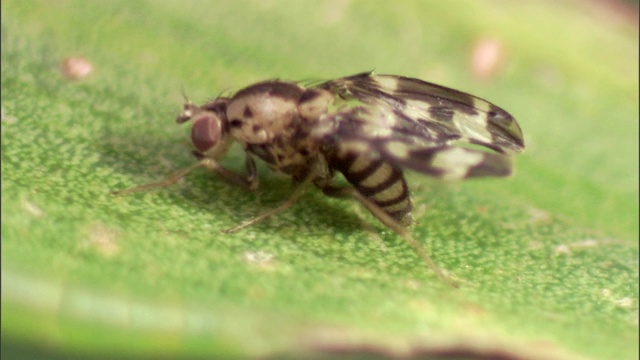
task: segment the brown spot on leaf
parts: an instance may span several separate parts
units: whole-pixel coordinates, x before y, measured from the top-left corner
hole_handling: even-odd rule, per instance
[[[471,57],[471,70],[474,76],[482,80],[493,78],[502,70],[506,61],[506,54],[503,43],[496,39],[488,38],[486,39],[481,39],[474,44]]]
[[[92,63],[84,57],[68,57],[61,62],[60,70],[63,76],[71,80],[79,80],[86,77],[92,73],[93,67]]]

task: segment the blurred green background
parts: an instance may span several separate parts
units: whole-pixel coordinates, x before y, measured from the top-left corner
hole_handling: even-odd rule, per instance
[[[638,4],[612,1],[293,1],[8,1],[2,1],[2,355],[15,358],[52,357],[256,357],[405,356],[443,358],[637,359],[638,350]],[[478,95],[508,110],[520,121],[528,147],[515,160],[517,172],[511,179],[488,179],[444,186],[418,174],[409,174],[418,221],[412,232],[440,266],[462,282],[458,290],[439,281],[406,244],[352,202],[328,199],[316,190],[306,194],[292,210],[233,235],[220,235],[218,231],[277,205],[291,192],[291,184],[260,166],[261,190],[254,194],[237,189],[203,171],[194,173],[178,186],[114,199],[108,192],[157,180],[194,162],[189,152],[188,129],[173,123],[182,103],[181,88],[197,103],[264,79],[323,80],[369,70],[416,77]],[[235,148],[223,164],[240,172],[243,167],[241,150]],[[91,74],[72,73],[90,64]]]

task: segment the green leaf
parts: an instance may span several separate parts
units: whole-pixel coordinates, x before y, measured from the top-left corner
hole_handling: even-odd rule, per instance
[[[21,1],[2,1],[2,352],[16,357],[97,355],[134,357],[325,356],[381,357],[406,355],[454,358],[636,359],[638,355],[638,27],[611,10],[580,2],[422,1],[220,1],[212,2],[146,1]],[[200,170],[189,175],[183,183],[156,191],[114,198],[108,192],[162,179],[195,161],[189,154],[188,129],[172,123],[182,104],[181,87],[197,103],[267,78],[328,79],[373,69],[377,72],[413,76],[473,93],[501,105],[520,120],[528,150],[517,157],[515,177],[443,185],[410,173],[417,223],[412,231],[439,265],[462,282],[460,290],[439,281],[404,242],[352,202],[326,198],[318,191],[310,191],[291,210],[232,235],[217,232],[276,206],[290,195],[292,184],[260,166],[261,190],[250,194]],[[486,80],[478,80],[470,64],[473,46],[486,37],[502,45],[504,65]],[[75,81],[61,73],[63,58],[81,57],[92,65],[92,73]],[[238,171],[243,170],[242,150],[234,149],[223,164]]]

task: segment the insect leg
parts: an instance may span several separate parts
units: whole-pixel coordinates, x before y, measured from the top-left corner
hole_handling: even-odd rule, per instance
[[[352,197],[351,191],[354,189],[352,187],[342,186],[328,185],[324,185],[321,189],[323,193],[327,196],[335,198],[345,198]]]
[[[222,166],[215,160],[207,158],[200,160],[205,162],[202,166],[217,173],[224,180],[232,185],[240,186],[246,189],[253,191],[257,189],[259,184],[257,176],[256,166],[252,156],[247,152],[245,162],[247,174],[243,176],[227,169]]]
[[[111,192],[111,195],[123,195],[141,191],[144,191],[157,188],[170,186],[173,185],[179,181],[189,173],[197,168],[205,166],[203,163],[207,160],[205,159],[197,163],[179,171],[173,174],[165,180],[158,182],[151,183],[143,185],[122,190],[114,191]]]
[[[252,158],[247,153],[247,158],[246,163],[247,173],[246,177],[235,173],[225,168],[215,160],[210,158],[203,158],[197,163],[179,171],[173,174],[166,179],[162,181],[147,184],[122,190],[114,191],[110,193],[113,195],[124,195],[136,192],[143,191],[170,186],[175,184],[195,169],[203,167],[216,172],[226,181],[232,184],[240,186],[250,190],[255,190],[258,185],[255,164]]]
[[[226,234],[235,232],[249,226],[264,220],[267,218],[282,212],[286,210],[294,204],[308,189],[313,182],[318,172],[317,167],[319,166],[311,166],[312,169],[298,185],[294,191],[286,201],[277,207],[247,220],[236,226],[231,228],[221,230],[221,232]]]
[[[421,244],[413,238],[407,227],[387,213],[384,209],[352,187],[341,187],[328,185],[322,188],[323,193],[328,196],[341,198],[348,197],[352,197],[359,201],[376,218],[386,226],[398,234],[413,248],[416,253],[436,275],[446,283],[454,287],[460,287],[450,278],[449,278],[424,250]]]

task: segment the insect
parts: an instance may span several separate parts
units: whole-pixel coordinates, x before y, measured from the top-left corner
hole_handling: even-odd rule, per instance
[[[412,78],[366,72],[309,86],[294,82],[271,80],[250,85],[231,96],[223,96],[199,106],[187,101],[182,112],[175,120],[179,123],[192,122],[191,139],[198,162],[163,181],[115,192],[121,194],[174,184],[194,169],[204,167],[214,171],[231,183],[253,191],[259,186],[254,158],[262,159],[270,168],[293,178],[298,185],[287,200],[277,207],[222,232],[234,232],[287,209],[313,184],[328,196],[355,198],[382,223],[403,237],[430,266],[440,272],[407,229],[411,223],[412,205],[403,170],[408,169],[446,180],[460,180],[473,177],[506,176],[511,173],[511,155],[524,149],[523,133],[513,117],[502,109],[480,98],[455,90]],[[234,141],[240,143],[246,155],[246,174],[242,175],[226,170],[219,162]],[[341,173],[350,185],[341,187],[333,181],[336,173]]]

